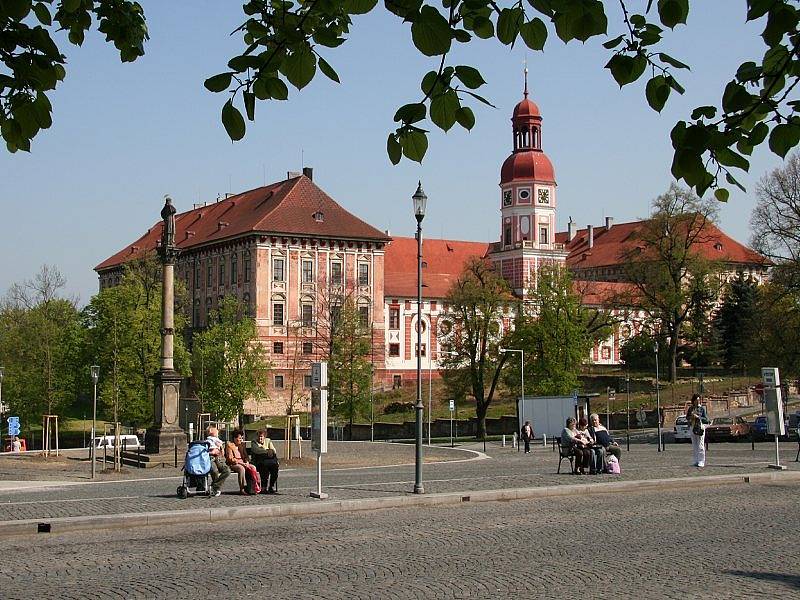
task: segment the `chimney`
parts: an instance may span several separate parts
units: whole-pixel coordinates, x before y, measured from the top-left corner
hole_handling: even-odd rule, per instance
[[[610,230],[612,227],[614,222],[614,218],[610,216],[606,216],[605,219],[605,227],[606,231]]]
[[[568,224],[567,237],[567,243],[571,242],[575,238],[576,230],[576,225],[571,216],[570,216]]]
[[[594,240],[593,226],[591,225],[587,225],[588,246],[589,250],[593,248]]]
[[[313,181],[313,168],[311,167],[303,167],[302,172],[304,176]]]
[[[388,237],[390,237],[391,236],[390,229],[386,229],[385,231],[385,235]]]

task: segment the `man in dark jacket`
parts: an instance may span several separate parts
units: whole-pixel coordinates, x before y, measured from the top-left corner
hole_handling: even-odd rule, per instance
[[[520,439],[524,442],[525,454],[530,453],[530,441],[534,438],[534,433],[530,421],[525,421],[524,425],[522,426],[520,434]]]

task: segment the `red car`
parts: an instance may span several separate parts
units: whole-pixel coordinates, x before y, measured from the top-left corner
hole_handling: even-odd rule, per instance
[[[709,441],[735,441],[748,438],[750,431],[750,426],[744,418],[740,417],[719,417],[711,420],[710,424],[705,431],[706,436]]]

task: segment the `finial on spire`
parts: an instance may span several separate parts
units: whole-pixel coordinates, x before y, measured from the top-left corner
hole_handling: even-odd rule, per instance
[[[524,98],[528,99],[528,78],[527,57],[525,57],[524,62]]]

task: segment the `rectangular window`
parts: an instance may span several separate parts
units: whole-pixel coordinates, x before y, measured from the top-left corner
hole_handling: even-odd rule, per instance
[[[209,288],[212,286],[213,278],[213,271],[212,258],[208,258],[206,264],[206,287]]]
[[[313,346],[312,342],[303,342],[302,345],[302,353],[306,355],[314,354],[313,353]]]
[[[220,255],[219,259],[218,276],[218,286],[222,287],[225,286],[225,275],[226,271],[225,266],[226,266],[225,261],[225,257]]]
[[[414,346],[420,348],[419,354],[421,357],[425,357],[426,355],[426,344],[421,344],[423,345],[419,346],[416,345]]]
[[[312,384],[312,376],[309,374],[303,376],[303,387],[307,389],[311,388]]]
[[[194,285],[195,289],[199,289],[201,280],[201,266],[199,261],[195,261],[194,278]]]
[[[238,282],[238,262],[237,257],[234,253],[231,260],[231,280],[230,278],[231,285],[236,285]]]
[[[399,307],[389,307],[389,329],[394,330],[399,330],[400,326],[400,311]]]
[[[393,375],[393,389],[401,388],[402,386],[402,376],[400,375]]]
[[[547,244],[549,243],[548,238],[548,234],[549,232],[548,227],[544,226],[545,227],[540,227],[540,241],[539,239],[540,244]]]
[[[275,375],[274,380],[274,385],[275,389],[283,389],[284,387],[284,376],[282,375]]]
[[[370,282],[369,264],[365,263],[359,263],[358,268],[358,280],[360,286],[368,286]]]
[[[302,283],[313,283],[313,261],[309,260],[302,260]]]
[[[301,321],[303,327],[311,327],[313,324],[313,304],[303,304],[301,307]]]
[[[250,277],[251,261],[249,253],[244,256],[243,263],[243,279],[245,283],[250,282]]]
[[[400,353],[400,344],[398,343],[390,343],[389,346],[389,356],[392,357],[399,357]]]
[[[369,306],[362,306],[358,308],[359,318],[359,325],[364,328],[368,328],[370,324],[369,321]]]
[[[342,274],[342,262],[331,262],[331,284],[336,285],[341,285],[343,281]]]
[[[285,282],[284,264],[285,265],[283,258],[274,258],[273,260],[272,281],[277,282]]]
[[[512,243],[512,230],[511,226],[507,226],[505,229],[504,238],[504,245],[511,245]]]
[[[200,325],[200,310],[199,305],[196,305],[193,310],[193,326],[195,327],[199,327]]]
[[[282,326],[284,323],[284,303],[273,303],[273,325],[278,326]]]
[[[283,342],[274,342],[273,345],[273,353],[276,354],[283,354],[284,350],[284,346]]]

